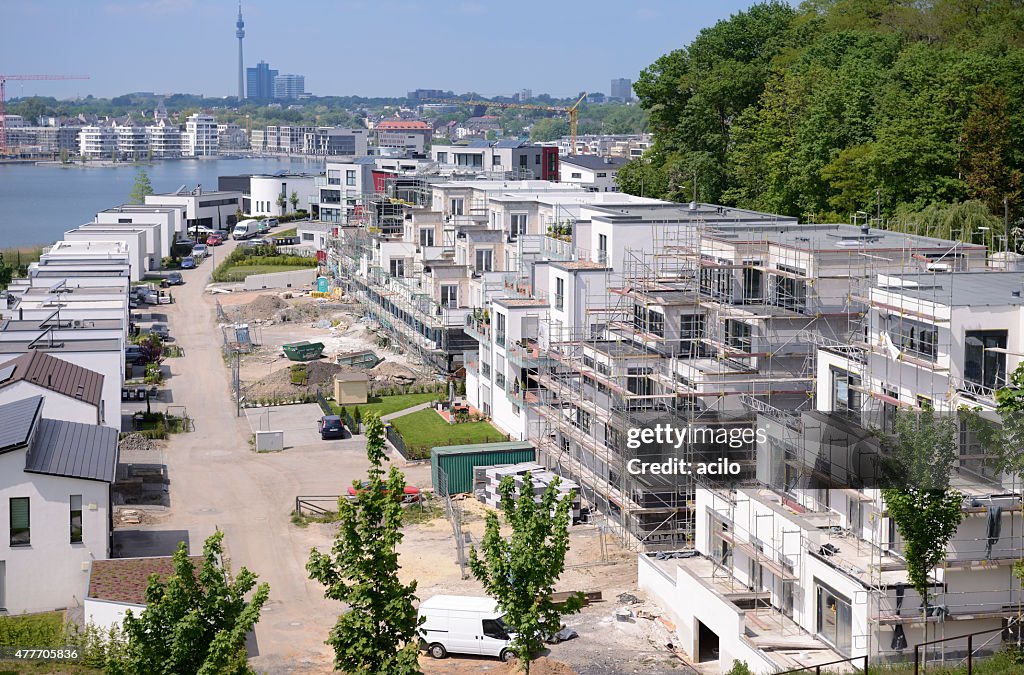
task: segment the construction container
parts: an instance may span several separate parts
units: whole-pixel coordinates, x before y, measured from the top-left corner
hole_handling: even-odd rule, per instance
[[[536,452],[534,446],[527,442],[499,442],[491,443],[436,447],[431,450],[431,468],[432,482],[435,493],[440,493],[439,478],[439,468],[448,476],[448,494],[470,493],[473,489],[475,467],[515,464],[536,461]]]

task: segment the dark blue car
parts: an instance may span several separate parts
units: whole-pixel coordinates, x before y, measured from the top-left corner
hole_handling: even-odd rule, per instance
[[[323,416],[319,421],[318,426],[322,440],[336,439],[345,437],[345,429],[340,417],[336,415]]]

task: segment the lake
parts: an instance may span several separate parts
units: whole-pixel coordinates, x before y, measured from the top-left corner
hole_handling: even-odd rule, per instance
[[[17,247],[51,243],[62,238],[64,232],[94,220],[96,212],[123,204],[128,201],[139,168],[146,168],[155,192],[173,192],[183,185],[193,188],[199,183],[208,191],[217,189],[217,176],[284,171],[318,172],[323,170],[323,162],[268,158],[254,159],[170,160],[138,165],[127,164],[113,167],[84,167],[80,165],[66,165],[0,164],[0,248]]]

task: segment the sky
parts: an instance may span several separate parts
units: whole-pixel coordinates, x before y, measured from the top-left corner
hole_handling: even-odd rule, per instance
[[[317,95],[402,96],[416,87],[509,96],[522,88],[563,98],[583,91],[609,93],[611,78],[625,77],[635,81],[640,71],[661,55],[689,43],[701,29],[753,4],[750,0],[482,0],[248,0],[241,3],[245,23],[244,60],[247,68],[262,60],[281,73],[304,74],[307,91]],[[7,82],[7,98],[36,95],[69,98],[84,96],[110,97],[136,91],[201,94],[212,98],[237,94],[237,2],[211,0],[1,0],[4,18],[0,30],[0,74],[88,75],[90,80]]]

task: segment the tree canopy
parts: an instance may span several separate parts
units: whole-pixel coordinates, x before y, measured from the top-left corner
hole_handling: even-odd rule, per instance
[[[755,5],[703,30],[690,44],[661,57],[643,71],[634,89],[656,135],[654,148],[622,173],[622,189],[639,194],[641,182],[647,196],[690,200],[695,174],[699,200],[825,221],[849,222],[850,214],[859,210],[889,218],[974,200],[1003,225],[1004,199],[1012,226],[1024,216],[1022,169],[1024,158],[1024,34],[1024,6],[1012,0],[808,0],[797,9],[775,0]]]

